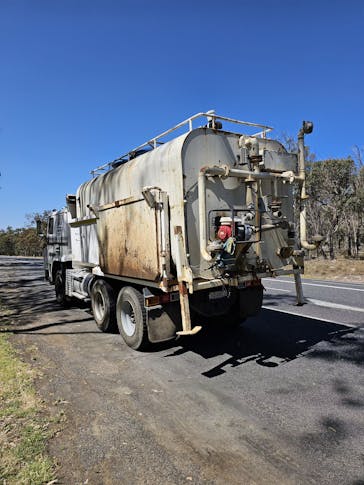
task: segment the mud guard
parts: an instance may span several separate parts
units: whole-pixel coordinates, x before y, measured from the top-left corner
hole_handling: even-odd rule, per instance
[[[251,316],[257,315],[261,309],[263,300],[263,286],[256,286],[243,289],[239,291],[239,313],[240,317],[245,318]]]
[[[147,316],[148,339],[153,343],[157,343],[170,340],[176,337],[176,333],[182,328],[182,322],[179,301],[153,307],[146,308]]]

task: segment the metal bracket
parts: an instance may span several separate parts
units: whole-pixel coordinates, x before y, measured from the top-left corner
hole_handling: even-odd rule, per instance
[[[200,326],[196,326],[192,329],[189,303],[188,292],[188,288],[191,293],[193,292],[193,277],[192,272],[188,264],[187,258],[184,245],[182,230],[181,226],[174,226],[174,234],[176,241],[176,246],[177,250],[176,255],[176,262],[178,285],[179,289],[182,323],[182,331],[178,331],[176,335],[193,335],[200,331],[202,327]]]

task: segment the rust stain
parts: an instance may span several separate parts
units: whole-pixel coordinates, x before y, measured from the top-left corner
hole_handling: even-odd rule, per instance
[[[126,276],[154,281],[159,279],[159,259],[155,210],[150,208],[143,199],[138,203],[116,206],[100,213],[100,218],[97,224],[98,237],[100,248],[100,265],[103,272],[119,276]]]

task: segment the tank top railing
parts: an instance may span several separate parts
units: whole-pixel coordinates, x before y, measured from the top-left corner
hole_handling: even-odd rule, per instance
[[[193,130],[193,121],[199,118],[207,118],[207,123],[204,127],[220,130],[222,126],[219,120],[228,122],[253,128],[259,128],[259,131],[248,136],[266,138],[267,133],[273,130],[274,128],[261,124],[243,121],[223,116],[217,115],[214,110],[211,110],[206,112],[200,112],[181,122],[171,128],[152,138],[146,142],[121,156],[94,169],[90,173],[94,177],[119,165],[127,162],[135,158],[139,155],[148,151],[152,150],[165,143],[162,139],[166,138],[170,134],[182,127],[187,126],[189,132]]]

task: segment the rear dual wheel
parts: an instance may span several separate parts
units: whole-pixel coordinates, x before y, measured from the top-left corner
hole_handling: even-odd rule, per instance
[[[116,323],[115,300],[115,296],[114,291],[110,284],[104,280],[98,278],[91,288],[91,303],[93,315],[97,326],[102,332],[112,332],[117,329]]]
[[[125,342],[128,346],[136,350],[144,350],[149,344],[146,321],[147,321],[146,312],[144,305],[144,299],[142,293],[130,286],[123,287],[120,291],[116,302],[115,300],[115,294],[111,285],[106,281],[102,279],[98,279],[93,285],[91,291],[91,303],[93,315],[97,326],[102,332],[112,332],[118,327],[119,331]]]
[[[117,300],[116,307],[117,322],[120,333],[127,345],[135,350],[144,350],[148,347],[149,343],[147,328],[147,317],[144,305],[144,299],[142,293],[132,287],[128,286],[122,288],[119,293]]]

